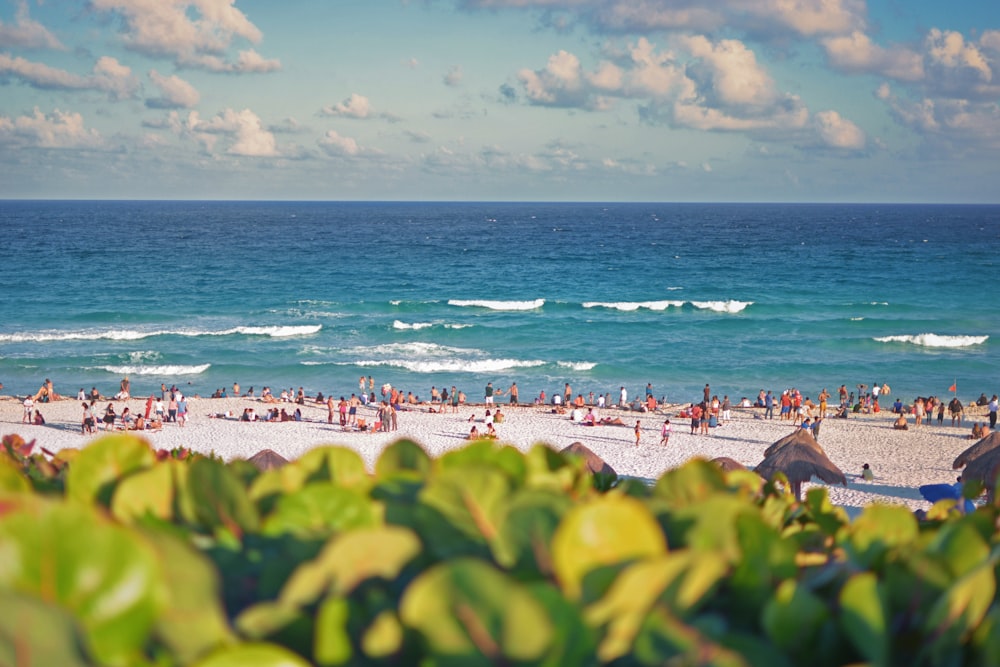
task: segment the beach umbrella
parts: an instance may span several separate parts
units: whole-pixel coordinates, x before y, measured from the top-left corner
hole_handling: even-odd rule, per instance
[[[953,469],[958,469],[968,464],[975,459],[984,454],[996,448],[1000,447],[1000,431],[994,431],[976,442],[957,456],[953,463]]]
[[[583,457],[589,470],[595,474],[601,474],[608,475],[613,478],[617,478],[617,474],[613,467],[611,466],[598,455],[580,442],[575,442],[559,451],[563,454],[569,454]]]
[[[963,482],[980,481],[986,489],[988,502],[992,502],[997,474],[1000,473],[1000,446],[989,450],[967,463],[962,475]]]
[[[720,467],[725,472],[729,472],[735,470],[746,470],[746,466],[729,457],[721,456],[711,459],[710,462]]]
[[[791,445],[798,445],[809,446],[825,454],[824,451],[808,429],[796,428],[794,431],[778,440],[769,446],[764,452],[764,458],[768,457],[785,447]]]
[[[765,458],[754,470],[765,479],[770,479],[778,472],[784,473],[790,484],[797,500],[801,498],[801,484],[814,476],[829,484],[839,483],[847,486],[846,476],[826,455],[815,443],[811,445],[803,442],[798,442],[785,445]]]
[[[280,468],[288,463],[287,459],[270,449],[265,449],[248,458],[248,461],[256,466],[259,470],[264,471]]]

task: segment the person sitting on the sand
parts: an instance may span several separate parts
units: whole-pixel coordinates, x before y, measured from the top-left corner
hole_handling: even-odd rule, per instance
[[[45,421],[43,417],[40,412],[36,409],[32,420],[32,424],[38,426],[44,425]]]
[[[619,416],[615,418],[603,418],[598,422],[602,425],[617,425],[624,426],[625,424]]]
[[[978,422],[973,424],[971,432],[969,439],[980,439],[985,437],[985,430],[983,422]]]
[[[498,435],[492,423],[487,423],[487,428],[484,437],[494,439],[498,438]]]
[[[908,422],[906,416],[903,414],[899,414],[897,418],[892,425],[895,430],[908,430]]]
[[[493,423],[498,424],[503,423],[505,419],[505,415],[498,408],[493,416]]]
[[[589,409],[582,419],[582,424],[586,426],[595,426],[596,417],[592,409]]]
[[[477,427],[474,424],[471,428],[469,433],[466,439],[470,440],[474,440],[480,437]]]
[[[140,414],[136,418],[133,423],[131,427],[125,427],[129,430],[143,431],[146,427],[146,422],[144,416]]]
[[[874,476],[869,464],[865,463],[862,468],[861,478],[866,481],[870,482],[874,480]]]
[[[294,418],[286,412],[286,411],[283,407],[280,411],[279,420],[281,422],[287,422],[294,421]]]

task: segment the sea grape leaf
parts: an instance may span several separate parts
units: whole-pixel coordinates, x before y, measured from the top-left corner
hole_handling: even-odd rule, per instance
[[[128,664],[146,643],[165,596],[159,562],[155,554],[142,537],[102,518],[89,507],[76,503],[35,502],[21,505],[19,510],[0,515],[0,540],[5,555],[0,560],[0,588],[19,592],[61,607],[72,613],[83,629],[89,649],[99,662],[113,665]]]
[[[529,589],[483,561],[475,558],[459,558],[435,566],[419,575],[407,588],[400,603],[400,619],[405,626],[418,632],[424,637],[431,655],[471,665],[488,665],[514,661],[536,661],[546,654],[553,637],[553,624],[544,605],[534,598]]]
[[[311,450],[289,465],[295,468],[301,468],[306,474],[306,482],[327,481],[341,487],[365,491],[370,488],[373,482],[366,469],[364,462],[358,453],[345,447],[333,446],[325,446]]]
[[[420,491],[417,519],[428,548],[439,555],[446,556],[453,554],[486,553],[486,545],[497,539],[503,507],[509,494],[510,484],[508,477],[496,468],[480,465],[445,468],[429,480]]]
[[[544,658],[537,664],[549,667],[560,667],[564,665],[597,665],[598,635],[584,622],[582,611],[579,606],[567,600],[556,587],[544,580],[527,584],[528,589],[535,600],[544,607],[553,624],[553,634],[549,649]]]
[[[509,497],[501,523],[498,538],[492,544],[494,556],[500,564],[512,570],[537,572],[546,576],[552,574],[552,560],[551,547],[553,536],[562,518],[572,505],[572,500],[566,495],[539,488],[523,488]]]
[[[155,462],[155,455],[146,441],[132,434],[116,434],[105,436],[88,445],[76,458],[68,470],[66,482],[66,498],[89,504],[95,500],[105,506],[109,505],[116,485],[132,472],[152,466]]]
[[[444,469],[469,465],[476,466],[483,464],[501,470],[507,474],[515,486],[523,484],[528,469],[523,456],[516,448],[508,446],[500,446],[493,440],[483,439],[470,443],[459,449],[450,451],[441,456],[437,461],[439,468]]]
[[[0,456],[0,492],[19,493],[31,492],[32,488],[30,484],[18,466],[4,454]]]
[[[624,567],[603,597],[585,609],[585,619],[591,627],[607,627],[599,651],[602,661],[612,661],[630,652],[634,642],[651,608],[657,603],[661,603],[682,618],[688,615],[708,597],[728,570],[723,558],[710,552],[702,553],[684,550],[649,558]]]
[[[849,526],[849,531],[845,546],[859,566],[866,569],[875,567],[885,559],[889,553],[911,546],[918,539],[919,531],[914,514],[906,507],[883,504],[872,504],[865,508],[861,514]]]
[[[222,462],[207,458],[196,458],[189,466],[187,474],[187,488],[198,523],[214,530],[223,529],[238,539],[246,532],[255,532],[259,524],[258,514],[244,487],[235,475]]]
[[[564,516],[553,538],[552,547],[554,570],[564,593],[572,600],[578,600],[582,593],[584,576],[597,568],[664,554],[667,549],[667,543],[659,524],[642,501],[626,496],[606,494],[576,506]]]
[[[155,621],[155,632],[179,659],[186,664],[220,646],[234,642],[235,638],[222,607],[219,578],[214,565],[204,556],[179,538],[160,530],[144,530],[143,535],[155,550],[160,563],[165,591],[164,604]]]
[[[87,657],[82,634],[79,627],[70,613],[56,605],[48,603],[39,598],[0,590],[0,608],[3,612],[0,616],[0,665],[23,667],[85,667],[91,664]]]
[[[993,601],[996,590],[995,564],[991,560],[987,560],[957,579],[934,604],[929,613],[926,625],[926,631],[933,640],[930,649],[939,654],[953,650],[959,642],[964,641],[980,624]]]
[[[312,604],[328,593],[347,595],[360,583],[371,578],[378,577],[389,581],[394,580],[408,563],[420,554],[422,546],[418,537],[411,530],[396,526],[376,526],[357,528],[339,535],[331,540],[314,560],[300,565],[289,578],[281,592],[280,600],[288,605],[303,606]]]
[[[348,663],[352,656],[353,650],[351,635],[348,625],[350,614],[350,605],[347,599],[337,596],[330,596],[323,601],[316,614],[316,629],[314,641],[313,657],[318,665],[339,665]]]
[[[687,624],[674,616],[664,606],[656,606],[644,620],[632,653],[632,660],[627,664],[650,665],[710,665],[714,667],[748,667],[748,661],[737,652],[726,647],[707,635],[698,628]],[[776,665],[772,661],[761,664]]]
[[[217,651],[197,662],[191,667],[310,667],[309,663],[300,656],[287,649],[275,644],[265,643],[246,643],[224,648]]]
[[[382,659],[397,653],[403,645],[404,634],[402,626],[394,610],[384,610],[376,615],[372,622],[364,631],[361,638],[361,649],[366,656],[378,659]]]
[[[402,439],[391,444],[383,450],[375,466],[375,476],[377,480],[384,480],[391,477],[398,476],[420,479],[425,478],[432,467],[433,463],[431,458],[421,446],[410,440]]]
[[[840,624],[856,650],[872,664],[877,665],[887,664],[890,656],[888,626],[888,610],[885,596],[874,573],[870,572],[861,572],[853,575],[848,579],[841,590],[839,597],[840,612],[839,619]]]
[[[148,515],[167,520],[173,519],[174,477],[170,465],[177,462],[161,462],[147,469],[136,472],[120,482],[115,489],[111,504],[111,514],[121,521],[127,523]]]
[[[338,487],[328,482],[312,482],[295,492],[280,497],[273,512],[265,518],[263,529],[264,534],[273,536],[287,534],[302,538],[323,538],[335,532],[363,526],[373,526],[381,521],[381,509],[366,496],[350,489]]]
[[[770,596],[778,582],[795,576],[798,569],[795,562],[797,551],[793,540],[782,539],[778,532],[758,513],[745,512],[736,517],[734,525],[742,557],[734,563],[729,585],[736,591],[731,608],[736,613],[755,614]]]
[[[716,465],[702,459],[694,459],[677,468],[668,471],[661,476],[654,488],[655,495],[665,499],[676,509],[698,504],[727,487],[726,479],[722,470]]]
[[[573,488],[577,478],[583,465],[571,466],[565,457],[547,445],[541,444],[535,444],[524,457],[526,469],[525,485],[534,488],[544,488],[559,492],[566,491]]]
[[[764,606],[761,622],[767,635],[774,644],[789,652],[799,654],[815,643],[817,633],[829,614],[827,608],[822,599],[807,588],[793,579],[787,579],[778,586],[773,595]]]
[[[937,532],[926,552],[934,554],[939,558],[941,563],[950,571],[953,577],[959,577],[967,573],[989,558],[990,552],[989,546],[976,529],[968,520],[962,519],[943,524]]]

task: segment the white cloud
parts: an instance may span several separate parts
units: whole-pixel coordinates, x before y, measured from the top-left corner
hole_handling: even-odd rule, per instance
[[[332,156],[351,157],[356,157],[360,156],[367,151],[361,147],[355,139],[341,135],[334,130],[330,130],[316,143],[328,154]]]
[[[200,102],[200,95],[196,88],[186,81],[175,75],[167,77],[160,74],[155,70],[150,70],[149,75],[151,82],[160,90],[161,96],[146,100],[146,106],[153,108],[193,108]]]
[[[874,43],[869,36],[860,31],[854,31],[848,34],[827,38],[822,41],[829,63],[834,67],[843,71],[855,73],[875,73],[902,81],[920,81],[924,76],[923,58],[920,54],[905,46],[895,46],[891,49],[882,47]]]
[[[7,24],[0,20],[0,48],[20,48],[65,50],[65,48],[56,37],[41,24],[30,18],[27,2],[18,0],[14,24]]]
[[[365,119],[370,117],[372,113],[371,105],[368,98],[357,93],[353,93],[350,97],[337,104],[324,107],[320,110],[322,114],[332,116],[337,116],[360,119]]]
[[[0,75],[6,74],[17,78],[34,87],[44,89],[79,90],[96,90],[106,93],[113,99],[123,99],[132,97],[137,93],[139,85],[137,78],[131,73],[131,69],[121,64],[114,58],[106,56],[99,58],[95,64],[91,76],[81,76],[40,63],[29,61],[21,57],[14,57],[0,53]]]
[[[228,141],[228,146],[224,152],[230,155],[249,157],[277,157],[281,155],[277,148],[276,141],[273,134],[265,128],[258,115],[248,108],[238,112],[231,109],[227,109],[208,120],[201,120],[197,112],[190,112],[185,128],[189,132],[193,134],[210,150],[215,149],[216,142],[213,137],[221,137]]]
[[[755,53],[738,40],[726,39],[713,44],[703,36],[691,36],[681,40],[696,61],[688,66],[688,76],[700,84],[699,91],[721,107],[736,107],[751,113],[769,111],[779,98],[774,82],[767,72],[757,63]]]
[[[819,136],[825,145],[832,148],[852,150],[862,150],[866,144],[866,137],[864,132],[852,122],[840,116],[838,112],[831,110],[815,113],[814,122]]]
[[[63,112],[57,109],[50,114],[43,114],[36,106],[32,115],[13,118],[0,116],[0,143],[46,148],[62,149],[98,148],[103,145],[103,140],[96,129],[86,129],[81,113]]]
[[[180,66],[197,67],[219,72],[252,72],[273,71],[281,67],[277,60],[265,60],[252,50],[239,52],[236,63],[228,63],[223,56],[237,38],[256,44],[263,38],[260,30],[240,11],[235,8],[233,0],[90,0],[89,6],[98,11],[116,13],[124,22],[123,41],[128,48],[145,55],[171,58]]]

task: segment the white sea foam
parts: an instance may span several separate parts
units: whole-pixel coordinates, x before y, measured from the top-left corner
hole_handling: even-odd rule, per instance
[[[866,318],[862,317],[852,317],[851,316],[850,321],[862,321]]]
[[[982,344],[988,339],[988,335],[975,336],[963,335],[942,335],[929,333],[914,335],[902,335],[879,337],[873,339],[878,342],[896,342],[907,343],[925,347],[940,347],[951,348],[968,347]]]
[[[407,323],[396,319],[393,323],[393,328],[399,330],[419,330],[429,328],[434,326],[434,323],[428,322]]]
[[[538,360],[495,359],[462,359],[449,358],[445,359],[403,359],[359,360],[351,364],[364,367],[384,366],[400,368],[417,373],[477,373],[500,372],[515,369],[542,366],[545,362]]]
[[[691,305],[697,308],[711,310],[716,312],[729,313],[738,313],[754,303],[751,301],[747,302],[734,300],[728,300],[726,301],[691,301]]]
[[[212,365],[208,364],[203,364],[199,365],[117,365],[99,366],[95,369],[107,371],[114,374],[144,376],[161,376],[194,375],[205,372]]]
[[[670,307],[683,307],[684,301],[663,300],[661,301],[629,302],[585,302],[581,305],[585,308],[603,308],[612,309],[630,312],[640,309],[647,309],[655,311],[663,311]]]
[[[449,305],[461,307],[476,307],[494,310],[519,311],[534,310],[542,307],[545,303],[545,299],[537,299],[530,301],[505,301],[483,300],[458,300],[452,299],[447,302]]]
[[[275,337],[283,337],[315,334],[322,329],[322,325],[299,325],[297,326],[243,326],[220,330],[188,329],[136,330],[47,331],[4,334],[0,334],[0,342],[14,343],[25,342],[42,342],[84,340],[102,340],[133,341],[158,336],[174,336],[197,337],[201,336],[252,335]]]
[[[557,362],[557,366],[579,372],[591,371],[597,364],[594,362],[563,362]]]

